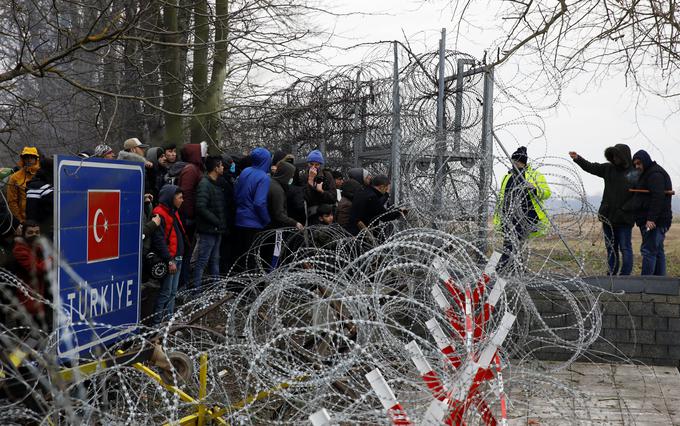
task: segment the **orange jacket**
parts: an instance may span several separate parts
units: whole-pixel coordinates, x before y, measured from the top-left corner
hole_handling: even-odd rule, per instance
[[[22,159],[20,159],[18,163],[20,170],[11,175],[8,181],[7,190],[7,202],[12,213],[20,222],[24,222],[26,218],[25,212],[26,206],[26,185],[33,177],[40,167],[39,158],[34,166],[29,167],[25,167]]]

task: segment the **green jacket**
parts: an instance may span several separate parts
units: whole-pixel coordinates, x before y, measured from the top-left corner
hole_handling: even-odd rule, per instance
[[[524,179],[530,184],[534,186],[537,190],[528,192],[531,203],[537,215],[539,224],[537,230],[529,234],[529,237],[535,237],[544,235],[550,230],[550,223],[542,203],[551,196],[551,191],[543,174],[527,165],[524,171]],[[503,204],[508,181],[511,176],[512,172],[508,172],[504,177],[501,186],[499,197],[494,216],[494,225],[496,229],[500,229]]]
[[[227,229],[226,206],[223,189],[217,182],[212,180],[207,175],[202,178],[197,187],[195,212],[196,216],[196,229],[198,233],[209,234],[221,234],[225,233]]]

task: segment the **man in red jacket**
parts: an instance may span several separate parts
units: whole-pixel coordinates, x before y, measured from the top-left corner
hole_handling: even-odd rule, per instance
[[[45,305],[40,299],[46,297],[47,293],[46,279],[47,269],[45,259],[38,241],[41,233],[39,224],[33,221],[26,220],[21,227],[21,234],[15,238],[13,254],[17,267],[17,276],[25,283],[27,288],[17,290],[17,297],[28,313],[34,316],[38,323],[49,327],[51,316]]]
[[[184,195],[184,202],[180,208],[180,212],[187,221],[186,226],[190,229],[194,227],[196,199],[196,191],[199,183],[203,176],[204,167],[200,144],[187,144],[182,149],[182,157],[186,164],[180,173],[179,178],[179,186]],[[189,234],[194,234],[190,230]]]
[[[151,249],[159,255],[168,265],[168,273],[163,280],[154,308],[154,315],[152,319],[152,324],[157,325],[163,320],[168,319],[174,312],[175,300],[179,279],[183,265],[183,257],[188,250],[187,238],[183,224],[177,211],[183,203],[183,193],[176,185],[165,185],[161,190],[159,196],[159,205],[154,208],[153,215],[159,215],[161,224],[152,236]]]
[[[182,158],[186,163],[179,175],[178,185],[183,194],[184,200],[179,211],[182,218],[188,239],[187,243],[193,247],[195,243],[196,219],[196,198],[198,185],[203,177],[204,168],[201,144],[188,144],[183,146],[181,153]],[[184,256],[182,271],[179,284],[180,287],[190,287],[190,280],[191,252]]]

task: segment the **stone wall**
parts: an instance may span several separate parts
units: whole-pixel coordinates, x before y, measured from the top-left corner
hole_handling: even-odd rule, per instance
[[[591,360],[613,362],[632,359],[650,365],[680,366],[680,280],[674,278],[620,277],[612,279],[608,277],[593,277],[585,280],[591,284],[620,294],[604,293],[598,302],[602,312],[602,330],[598,339],[589,349],[585,357]],[[557,292],[542,293],[530,292],[537,308],[548,325],[552,327],[568,327],[556,333],[568,339],[576,339],[578,331],[568,326],[575,323],[572,309]],[[569,357],[569,352],[559,347],[542,347],[534,353],[541,359],[552,360],[563,360]]]

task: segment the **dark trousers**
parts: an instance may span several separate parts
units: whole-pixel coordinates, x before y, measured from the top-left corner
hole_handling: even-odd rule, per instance
[[[520,254],[522,246],[528,237],[529,233],[526,228],[522,223],[513,221],[509,224],[502,224],[504,241],[503,242],[503,252],[497,266],[498,271],[505,273],[512,267],[508,265],[508,261],[512,258],[514,260]]]
[[[642,242],[640,250],[642,257],[642,268],[641,275],[649,275],[666,276],[666,260],[664,246],[665,235],[668,228],[658,226],[652,230],[647,230],[644,226],[640,228],[642,238]]]
[[[240,272],[248,270],[248,260],[246,255],[250,249],[257,236],[262,230],[253,228],[239,227],[235,228],[233,244],[235,248],[236,270]]]
[[[220,273],[224,275],[228,274],[232,267],[234,263],[235,259],[235,246],[234,248],[235,234],[233,228],[230,228],[228,232],[222,237],[220,245]]]
[[[612,226],[603,222],[603,229],[605,244],[607,252],[608,267],[609,275],[630,275],[632,270],[633,264],[632,235],[632,226]]]
[[[187,220],[185,226],[186,233],[189,240],[184,242],[185,252],[183,256],[183,262],[179,279],[179,288],[189,288],[192,286],[191,279],[191,275],[192,267],[191,269],[192,254],[194,249],[195,237],[195,226],[192,220]]]

